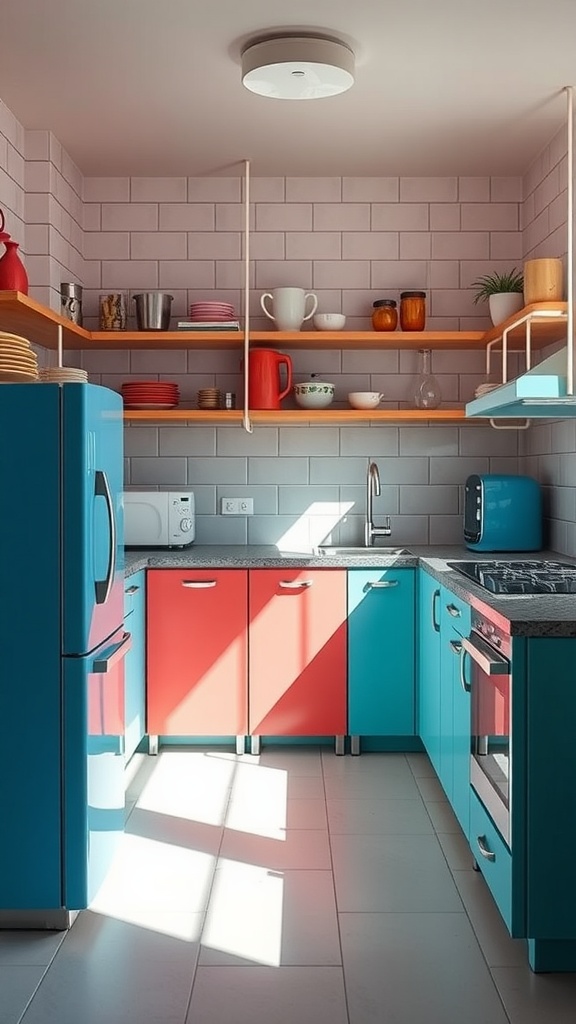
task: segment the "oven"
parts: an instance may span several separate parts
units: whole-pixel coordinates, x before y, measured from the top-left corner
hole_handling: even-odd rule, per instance
[[[512,800],[511,783],[512,748],[511,723],[511,636],[485,616],[473,609],[470,634],[463,641],[463,647],[470,660],[471,712],[471,784],[506,842],[510,847],[510,812]]]

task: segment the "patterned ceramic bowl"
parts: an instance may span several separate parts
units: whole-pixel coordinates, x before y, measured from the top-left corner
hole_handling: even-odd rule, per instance
[[[330,405],[334,397],[335,387],[332,383],[317,381],[309,381],[293,385],[295,399],[298,406],[309,409],[317,409],[324,408]]]

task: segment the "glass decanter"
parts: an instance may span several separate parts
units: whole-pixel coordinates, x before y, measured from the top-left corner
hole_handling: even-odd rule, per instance
[[[442,399],[440,386],[437,378],[432,375],[430,362],[431,360],[431,350],[427,349],[419,349],[419,368],[414,393],[414,401],[416,408],[423,409],[435,409],[440,405]]]

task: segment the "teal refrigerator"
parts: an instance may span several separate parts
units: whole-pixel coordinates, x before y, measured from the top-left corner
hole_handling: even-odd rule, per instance
[[[72,911],[87,907],[108,872],[124,827],[124,658],[131,640],[123,625],[123,410],[121,396],[105,388],[87,384],[3,384],[0,388],[0,565],[2,597],[0,619],[0,722],[4,770],[0,790],[0,817],[3,837],[0,846],[0,926],[66,927]]]

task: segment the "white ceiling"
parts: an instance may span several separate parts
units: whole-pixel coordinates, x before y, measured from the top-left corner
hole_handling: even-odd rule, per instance
[[[238,173],[235,163],[250,158],[254,175],[355,175],[520,174],[566,119],[563,86],[576,84],[576,0],[357,0],[2,0],[0,7],[0,97],[27,129],[51,129],[85,175],[196,175]],[[356,53],[356,80],[352,90],[339,96],[313,101],[279,101],[251,94],[241,84],[240,51],[249,39],[282,30],[315,32],[337,36]]]

